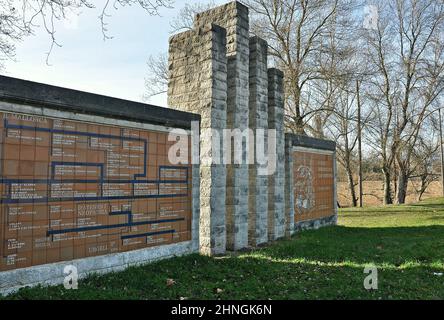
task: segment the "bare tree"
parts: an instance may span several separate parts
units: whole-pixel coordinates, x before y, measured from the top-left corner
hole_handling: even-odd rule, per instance
[[[424,194],[432,182],[437,181],[440,175],[440,174],[435,165],[439,160],[439,145],[434,136],[434,130],[428,130],[419,136],[412,156],[412,173],[410,177],[412,179],[413,185],[417,194],[417,201],[421,201]]]
[[[15,53],[15,43],[21,40],[24,36],[28,34],[27,28],[22,25],[19,12],[13,5],[12,0],[0,0],[0,70],[3,66],[3,61],[8,58],[13,58]]]
[[[147,64],[148,70],[148,74],[145,80],[145,87],[146,91],[144,96],[144,100],[148,100],[153,97],[167,92],[168,80],[168,57],[167,53],[161,53],[157,55],[151,55],[148,59]],[[213,1],[203,2],[204,3],[199,2],[187,4],[180,10],[178,14],[170,23],[171,28],[170,33],[175,33],[190,30],[193,28],[194,19],[196,14],[210,9],[215,6]]]
[[[398,203],[404,203],[407,193],[407,187],[411,170],[411,159],[425,118],[429,109],[436,103],[437,99],[444,89],[443,77],[444,73],[444,43],[441,38],[444,24],[444,5],[443,1],[425,0],[392,0],[379,2],[380,17],[376,29],[367,33],[367,57],[373,66],[375,71],[374,75],[369,83],[368,94],[373,101],[373,105],[376,115],[372,133],[379,148],[382,160],[382,169],[384,176],[384,203],[388,204],[393,203],[393,194],[391,186],[391,179],[393,168],[396,163],[398,173],[396,199]]]
[[[203,12],[212,8],[216,5],[213,0],[209,1],[201,2],[188,3],[180,10],[178,14],[170,23],[171,30],[170,31],[171,33],[175,33],[183,31],[190,30],[193,28],[194,19],[196,14]]]
[[[333,109],[335,87],[332,81],[333,77],[339,69],[335,64],[340,61],[341,49],[338,40],[350,34],[347,30],[347,20],[352,17],[351,12],[356,5],[352,1],[340,0],[246,0],[245,3],[250,7],[253,17],[251,24],[252,32],[268,41],[269,51],[275,62],[285,72],[286,108],[286,119],[287,129],[295,133],[306,134],[308,130],[318,136],[322,136],[321,128],[326,118],[325,114],[318,114],[322,110],[328,113]],[[309,125],[313,119],[313,126]]]
[[[338,100],[335,113],[329,120],[327,127],[329,135],[330,136],[334,137],[337,144],[337,159],[344,169],[346,174],[351,199],[353,207],[357,206],[358,199],[356,193],[355,169],[357,162],[355,149],[358,141],[356,121],[354,115],[356,111],[355,107],[356,101],[356,94],[344,90]]]
[[[148,75],[145,79],[145,93],[143,99],[147,101],[153,97],[167,92],[168,82],[169,77],[168,66],[168,58],[167,54],[163,53],[156,56],[150,55],[147,62],[148,71]]]
[[[360,198],[356,192],[358,167],[363,165],[359,164],[358,150],[357,150],[359,139],[359,124],[357,112],[358,107],[362,106],[364,102],[359,98],[360,90],[360,86],[354,80],[354,76],[350,76],[342,79],[342,81],[335,81],[335,85],[337,92],[334,110],[326,123],[326,131],[328,137],[333,137],[337,144],[337,157],[339,164],[341,164],[345,171],[347,179],[352,206],[356,207]],[[366,129],[365,125],[373,114],[368,109],[364,109],[362,115],[362,120],[361,129]],[[351,55],[348,60],[351,66],[358,68],[356,65],[360,60],[354,60]]]
[[[96,7],[92,2],[85,0],[0,0],[0,59],[10,58],[14,56],[15,50],[15,43],[22,40],[27,36],[33,33],[40,23],[48,34],[51,40],[49,51],[47,57],[47,63],[50,54],[53,48],[60,45],[56,39],[56,22],[67,19],[67,14],[70,12],[79,13],[81,9],[92,9]],[[109,17],[109,9],[112,7],[117,10],[119,6],[121,7],[137,5],[144,10],[150,15],[157,15],[161,7],[171,8],[174,0],[104,0],[99,18],[104,39],[111,38],[108,34],[106,18]]]

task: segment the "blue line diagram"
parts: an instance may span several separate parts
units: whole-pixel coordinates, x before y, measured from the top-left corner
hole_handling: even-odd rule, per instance
[[[91,138],[98,138],[115,139],[119,140],[121,145],[126,141],[135,141],[143,144],[143,172],[133,175],[133,179],[106,179],[106,163],[80,162],[54,161],[49,162],[49,175],[48,179],[8,179],[1,177],[0,182],[6,185],[7,197],[0,200],[0,204],[31,203],[43,203],[59,201],[90,201],[113,200],[128,200],[160,198],[188,197],[188,168],[176,166],[159,166],[158,171],[158,179],[152,180],[147,180],[148,150],[148,140],[139,138],[100,134],[75,131],[54,129],[10,124],[7,119],[4,119],[4,129],[13,129],[24,130],[54,134],[75,135],[88,137],[88,147],[101,150],[105,149],[98,147],[96,148],[91,145]],[[141,221],[134,221],[133,213],[130,209],[126,211],[116,211],[107,213],[110,216],[127,216],[127,222],[110,225],[87,225],[55,230],[51,229],[47,230],[47,236],[53,240],[54,236],[70,233],[127,228],[157,224],[185,221],[185,218],[151,220]],[[52,184],[64,184],[74,183],[98,184],[99,196],[65,197],[50,197]],[[57,176],[57,168],[62,166],[77,167],[95,167],[99,169],[99,177],[92,179],[64,179]],[[26,184],[47,185],[46,197],[38,198],[12,199],[12,184]],[[127,196],[108,196],[104,195],[104,184],[131,184],[131,195]],[[181,184],[186,185],[186,193],[182,194],[160,194],[160,186],[163,184]],[[145,237],[148,243],[148,236],[171,234],[175,234],[177,230],[171,229],[137,234],[121,235],[121,240],[131,239]],[[157,194],[143,195],[135,195],[134,190],[136,184],[151,184],[156,186],[152,189],[157,191]],[[172,174],[170,170],[176,170]],[[180,172],[178,179],[177,172]],[[173,178],[167,174],[173,175]]]
[[[104,163],[54,161],[50,163],[50,177],[47,179],[8,179],[1,177],[0,183],[5,183],[8,196],[0,200],[0,203],[5,204],[30,203],[38,203],[66,201],[84,201],[149,199],[187,197],[189,188],[188,178],[189,174],[187,167],[169,166],[159,166],[158,179],[154,180],[150,180],[146,179],[147,175],[148,153],[148,140],[139,138],[86,132],[37,127],[21,125],[16,125],[8,123],[8,119],[4,119],[4,128],[8,129],[27,130],[31,131],[70,135],[84,136],[90,138],[97,138],[116,139],[122,141],[134,141],[143,143],[143,157],[144,161],[142,173],[135,174],[132,179],[107,179],[105,172],[106,164]],[[62,197],[50,197],[51,188],[52,184],[59,184],[61,183],[75,183],[98,184],[101,193],[96,196]],[[56,178],[56,168],[62,166],[71,166],[97,167],[100,171],[100,177],[97,179],[66,179]],[[11,193],[11,184],[36,184],[47,185],[46,197],[38,198],[33,198],[13,199]],[[131,195],[103,195],[104,184],[131,184]],[[157,188],[157,194],[141,195],[134,195],[134,189],[135,184],[154,184]],[[160,194],[161,185],[167,184],[181,184],[186,186],[184,193]],[[163,173],[171,169],[184,171],[185,179],[167,179],[163,178]]]
[[[153,232],[142,234],[130,235],[122,236],[121,239],[123,240],[127,239],[131,239],[135,238],[152,236],[156,235],[173,234],[177,231],[175,230],[164,230],[166,231]],[[147,242],[147,239],[146,240]]]
[[[119,212],[110,212],[109,215],[111,216],[124,215],[128,215],[128,222],[126,223],[110,225],[95,225],[64,229],[56,230],[48,230],[46,235],[51,236],[76,232],[82,232],[102,230],[114,229],[130,227],[142,226],[162,223],[166,223],[184,221],[186,218],[169,219],[157,220],[153,220],[134,222],[133,219],[133,213],[130,211],[123,211]],[[163,231],[138,234],[121,236],[121,240],[143,237],[158,235],[169,234],[174,234],[177,230],[170,230],[166,231]]]

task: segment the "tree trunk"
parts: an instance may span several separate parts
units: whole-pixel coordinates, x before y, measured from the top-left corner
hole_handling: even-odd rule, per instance
[[[383,180],[384,186],[384,197],[383,201],[384,205],[388,205],[393,204],[392,194],[391,189],[391,180],[390,169],[388,168],[383,168],[383,174],[384,182]]]
[[[408,182],[408,176],[405,172],[402,167],[401,167],[399,171],[398,178],[397,198],[397,203],[400,204],[405,204],[407,194]]]
[[[297,84],[294,84],[293,91],[292,89],[293,94],[294,106],[295,110],[295,114],[293,118],[294,124],[294,130],[296,134],[301,135],[307,135],[305,131],[304,120],[301,112],[300,103],[300,96],[301,94],[300,89]],[[295,82],[298,83],[298,81]]]
[[[397,163],[398,162],[394,161],[393,166],[393,170],[391,174],[392,180],[393,181],[392,194],[397,195],[398,191],[398,174]]]
[[[425,190],[423,189],[421,189],[418,194],[417,201],[417,202],[421,202],[422,200],[423,194],[424,196]]]
[[[359,194],[359,207],[362,208],[363,206],[363,179],[362,156],[362,136],[361,113],[361,109],[360,88],[360,84],[358,80],[356,81],[356,85],[358,116],[357,130],[358,132],[358,172]]]
[[[307,135],[307,133],[305,131],[303,119],[301,116],[298,116],[294,117],[294,122],[296,134],[301,135]]]
[[[417,202],[420,202],[422,199],[423,195],[427,189],[428,188],[427,179],[427,175],[421,175],[421,185],[420,189],[418,193]]]
[[[315,138],[321,139],[325,139],[323,124],[321,116],[317,115],[314,117],[315,129]]]
[[[352,201],[352,205],[353,207],[357,207],[358,203],[357,202],[356,194],[354,181],[352,172],[350,167],[348,167],[346,171],[347,171],[348,182],[349,186],[350,193]]]

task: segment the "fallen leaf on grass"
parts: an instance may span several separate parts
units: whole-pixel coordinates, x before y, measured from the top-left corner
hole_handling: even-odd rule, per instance
[[[176,284],[176,281],[173,279],[167,279],[167,286],[170,287]]]

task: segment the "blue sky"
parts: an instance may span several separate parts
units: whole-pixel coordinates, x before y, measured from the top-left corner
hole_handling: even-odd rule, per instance
[[[5,70],[0,70],[1,74],[13,77],[106,95],[136,101],[142,101],[144,92],[144,80],[148,72],[146,62],[150,54],[156,55],[167,51],[170,32],[170,22],[186,4],[197,1],[176,0],[174,9],[164,9],[160,11],[161,17],[151,16],[136,6],[120,8],[117,11],[111,8],[108,13],[113,15],[107,19],[108,25],[108,34],[114,38],[103,42],[99,17],[102,1],[97,1],[97,9],[90,10],[84,9],[79,16],[73,15],[68,22],[58,22],[56,37],[62,47],[55,47],[50,57],[50,65],[46,65],[46,56],[51,42],[47,33],[40,28],[35,30],[35,35],[27,38],[17,45],[16,56],[16,61],[7,61]],[[166,94],[151,99],[148,103],[167,107]],[[227,2],[218,0],[213,2],[220,4]]]

